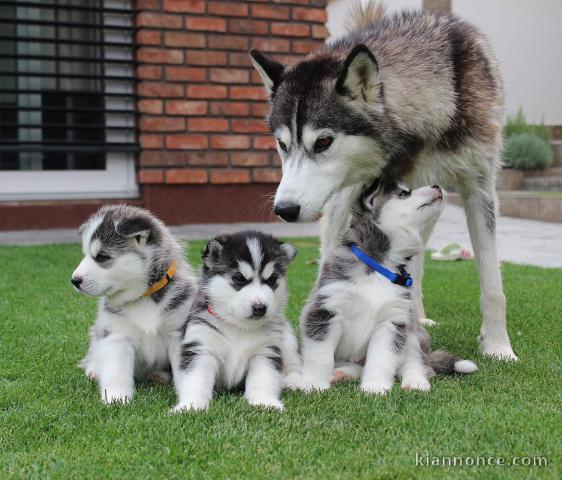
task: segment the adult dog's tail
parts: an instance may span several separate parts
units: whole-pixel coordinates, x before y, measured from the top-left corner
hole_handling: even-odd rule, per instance
[[[456,373],[472,373],[478,370],[477,365],[472,361],[463,359],[449,352],[438,350],[439,351],[434,351],[429,354],[429,363],[432,369],[437,373],[450,375]]]
[[[382,1],[376,0],[371,0],[365,1],[357,0],[351,5],[349,19],[345,22],[345,27],[348,32],[352,32],[356,30],[360,30],[366,28],[372,24],[381,20],[385,14],[385,7]]]

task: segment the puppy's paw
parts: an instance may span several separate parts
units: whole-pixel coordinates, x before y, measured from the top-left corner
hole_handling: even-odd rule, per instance
[[[306,393],[321,392],[329,389],[330,385],[329,381],[325,381],[317,379],[310,379],[304,378],[299,388],[302,391]]]
[[[209,406],[209,401],[205,399],[191,399],[189,400],[180,402],[171,409],[170,413],[174,414],[179,413],[190,411],[206,411]]]
[[[393,385],[393,381],[363,381],[360,387],[363,392],[369,394],[382,395],[386,395],[391,389]]]
[[[132,399],[134,392],[126,389],[113,389],[106,388],[101,393],[101,397],[102,403],[109,405],[110,404],[128,404]]]
[[[402,389],[407,391],[416,390],[416,391],[429,392],[430,390],[430,384],[429,380],[425,377],[421,375],[417,376],[404,377],[402,380],[401,385]]]
[[[300,373],[296,372],[291,372],[284,377],[284,387],[288,389],[296,391],[301,389],[303,383],[302,376]]]
[[[93,369],[91,370],[87,369],[89,370],[85,370],[85,373],[88,378],[93,381],[95,381],[97,378],[97,376],[94,370]]]
[[[172,378],[171,374],[169,372],[163,371],[152,372],[148,377],[149,382],[159,384],[166,384],[170,382]]]
[[[264,407],[270,409],[275,409],[280,411],[284,410],[284,406],[282,402],[278,399],[274,397],[270,397],[253,395],[254,396],[247,396],[247,400],[249,404],[253,406]]]

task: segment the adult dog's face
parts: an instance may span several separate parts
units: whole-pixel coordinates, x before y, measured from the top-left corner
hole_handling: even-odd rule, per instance
[[[151,243],[156,242],[155,226],[148,215],[143,214],[141,210],[124,206],[104,207],[95,214],[81,227],[83,259],[72,274],[71,282],[78,291],[87,295],[96,297],[110,296],[129,291],[143,292],[146,288],[147,280],[149,273],[151,253]]]
[[[283,176],[275,196],[275,213],[287,221],[310,221],[320,214],[321,210],[332,195],[343,188],[378,176],[384,164],[381,144],[378,137],[384,112],[376,62],[370,51],[361,45],[353,50],[346,59],[341,60],[330,57],[319,57],[304,61],[288,69],[255,51],[251,53],[254,65],[260,74],[268,91],[271,108],[268,121],[276,139],[277,149],[282,161]]]

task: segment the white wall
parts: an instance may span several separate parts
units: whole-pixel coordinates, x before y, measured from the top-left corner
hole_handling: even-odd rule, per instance
[[[452,11],[477,25],[489,38],[496,52],[505,81],[507,113],[513,114],[522,106],[528,120],[537,123],[543,121],[547,124],[562,125],[562,0],[452,0]]]

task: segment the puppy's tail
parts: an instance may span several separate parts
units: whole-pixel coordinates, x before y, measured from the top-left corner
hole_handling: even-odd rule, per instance
[[[345,28],[348,33],[366,28],[372,24],[378,22],[385,16],[386,10],[382,1],[376,0],[371,0],[365,1],[357,0],[351,4],[349,11],[349,17],[345,24]]]
[[[462,359],[459,357],[449,352],[440,350],[438,351],[434,351],[429,354],[429,363],[432,369],[437,373],[451,375],[455,373],[472,373],[478,370],[477,364],[469,360]]]

